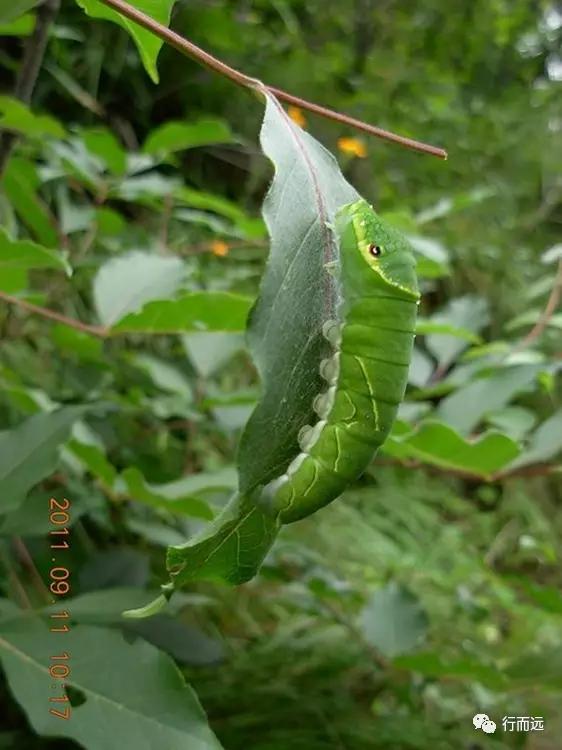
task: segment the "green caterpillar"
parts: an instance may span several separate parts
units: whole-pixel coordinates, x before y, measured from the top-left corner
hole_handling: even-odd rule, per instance
[[[348,485],[363,472],[388,434],[405,391],[414,338],[415,321],[419,299],[414,258],[409,245],[401,234],[383,222],[366,201],[361,200],[341,207],[336,217],[336,226],[340,255],[338,319],[325,323],[323,333],[334,349],[332,356],[321,363],[320,373],[328,388],[316,397],[313,406],[319,420],[314,426],[303,426],[298,437],[300,452],[282,475],[259,489],[254,499],[262,509],[282,523],[291,523],[309,515],[338,497]]]

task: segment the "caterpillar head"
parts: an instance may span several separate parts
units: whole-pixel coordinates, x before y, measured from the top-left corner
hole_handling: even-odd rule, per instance
[[[400,290],[412,298],[419,299],[419,294],[415,269],[415,261],[411,247],[403,235],[379,217],[367,202],[362,199],[354,203],[342,207],[338,213],[337,222],[342,232],[353,233],[356,251],[368,267],[384,282]]]

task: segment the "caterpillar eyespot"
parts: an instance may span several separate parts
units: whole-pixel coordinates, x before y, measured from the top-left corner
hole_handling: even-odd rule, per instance
[[[405,390],[414,337],[415,323],[419,297],[413,256],[407,241],[395,230],[384,223],[363,199],[340,208],[337,214],[335,231],[339,247],[339,263],[330,267],[337,279],[339,298],[336,320],[330,319],[324,323],[322,334],[332,349],[332,355],[320,362],[320,375],[329,385],[313,398],[311,407],[319,418],[315,424],[302,427],[298,435],[298,447],[283,474],[266,484],[257,494],[256,501],[262,509],[283,523],[291,523],[309,515],[338,497],[365,469],[389,433]],[[365,246],[378,263],[366,265],[364,252]]]

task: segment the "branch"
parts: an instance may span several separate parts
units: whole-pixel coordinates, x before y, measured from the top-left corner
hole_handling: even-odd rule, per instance
[[[148,30],[169,44],[181,53],[229,79],[240,86],[261,93],[271,93],[280,100],[331,120],[339,122],[385,140],[397,143],[407,148],[436,156],[447,160],[447,152],[440,148],[393,133],[293,95],[280,89],[270,86],[231,67],[180,35],[135,8],[123,0],[100,0],[106,5]]]
[[[60,0],[47,0],[39,6],[36,16],[35,28],[26,45],[23,59],[14,88],[14,97],[25,104],[30,104],[32,96],[44,56],[48,40],[49,29],[58,12]],[[18,137],[15,133],[7,132],[0,135],[0,179],[5,169],[14,144]]]
[[[14,548],[23,567],[27,569],[28,574],[38,594],[45,600],[48,606],[52,601],[52,597],[35,564],[27,548],[20,536],[13,536],[12,543]]]
[[[69,318],[55,311],[42,307],[0,291],[0,299],[46,318],[51,319],[78,330],[104,338],[109,336],[109,331],[105,327],[92,325],[84,323],[75,319]]]
[[[531,343],[540,337],[556,311],[562,297],[562,258],[558,264],[557,272],[554,281],[553,286],[545,307],[537,322],[524,338],[511,350],[510,355],[525,348]]]

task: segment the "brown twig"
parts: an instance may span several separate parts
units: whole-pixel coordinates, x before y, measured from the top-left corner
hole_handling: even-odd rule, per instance
[[[37,11],[35,28],[26,45],[23,59],[16,82],[13,96],[25,104],[30,103],[38,76],[43,60],[48,40],[49,29],[58,12],[60,0],[46,0],[39,7]],[[13,146],[17,139],[18,135],[9,131],[0,135],[0,178],[8,162]]]
[[[0,544],[0,560],[4,566],[8,575],[8,578],[12,586],[14,595],[19,601],[19,606],[23,609],[32,609],[33,607],[25,589],[20,581],[11,561],[10,557],[5,550],[3,544]]]
[[[168,243],[169,227],[173,208],[174,200],[172,194],[168,194],[164,197],[163,204],[163,209],[161,218],[160,235],[160,245],[162,250],[166,249]]]
[[[50,309],[42,307],[0,291],[0,299],[46,318],[56,321],[78,330],[104,338],[109,336],[109,331],[105,327],[92,325],[70,318]]]
[[[447,159],[447,152],[440,148],[403,136],[388,131],[293,95],[283,90],[266,84],[239,71],[223,62],[188,40],[122,0],[100,0],[106,5],[153,33],[183,54],[195,60],[210,69],[226,77],[238,85],[262,93],[271,93],[280,100],[331,120],[336,121],[388,141],[396,143],[410,149],[436,156],[443,159]]]
[[[23,566],[27,569],[30,579],[39,595],[50,605],[52,601],[52,597],[35,564],[27,548],[20,536],[14,536],[12,542],[15,550]]]
[[[545,307],[539,318],[533,327],[527,334],[508,354],[512,354],[525,348],[531,343],[540,337],[547,326],[559,305],[562,297],[562,258],[558,264],[557,272],[554,281],[553,286]]]

